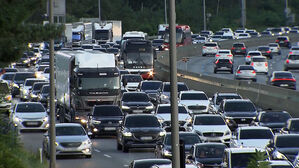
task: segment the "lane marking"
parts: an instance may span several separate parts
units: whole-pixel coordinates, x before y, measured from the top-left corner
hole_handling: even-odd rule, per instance
[[[122,165],[125,167],[129,167],[129,165]]]
[[[113,158],[109,155],[105,154],[103,155],[108,158]]]
[[[101,151],[95,148],[94,147],[94,151],[98,152],[99,154]]]

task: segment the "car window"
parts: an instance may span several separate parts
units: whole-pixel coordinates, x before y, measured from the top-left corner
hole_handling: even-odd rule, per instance
[[[211,43],[208,43],[204,44],[204,46],[209,47],[216,47],[217,45],[218,44]],[[213,37],[214,37],[214,36],[213,35]],[[220,35],[220,37],[221,37],[221,36]]]
[[[286,148],[299,147],[299,136],[279,136],[276,138],[275,145],[277,147]]]
[[[169,106],[159,106],[157,109],[157,114],[170,114],[171,112],[171,107]],[[178,113],[186,114],[188,113],[185,107],[183,106],[178,106]]]
[[[8,94],[10,90],[8,84],[6,83],[1,83],[0,81],[0,94]]]
[[[16,75],[14,77],[14,81],[25,81],[25,79],[30,78],[35,78],[35,74],[33,73],[16,73]]]
[[[6,73],[2,75],[1,78],[1,79],[6,80],[12,80],[15,74],[9,73],[11,74]]]
[[[157,90],[161,88],[162,86],[162,82],[143,82],[141,86],[141,90]]]
[[[56,136],[65,136],[86,135],[86,133],[82,127],[76,126],[67,126],[63,127],[56,127]]]
[[[258,52],[251,52],[249,53],[248,54],[248,55],[253,56],[260,56],[262,54]]]
[[[255,112],[256,110],[254,106],[251,102],[246,102],[234,101],[232,102],[226,102],[224,109],[225,112]]]
[[[194,123],[194,125],[225,125],[225,122],[222,117],[218,116],[220,117],[216,116],[203,116],[199,117],[196,117]]]
[[[220,51],[217,53],[228,54],[231,52],[227,51]]]
[[[278,44],[269,44],[270,47],[278,47]]]
[[[238,44],[240,43],[236,44],[233,44],[233,47],[244,47],[244,44]]]
[[[265,58],[252,58],[252,61],[255,62],[267,62],[267,59]],[[298,56],[299,56],[299,55],[298,54]]]
[[[277,78],[293,78],[292,74],[290,73],[275,73],[274,77]]]
[[[255,69],[251,66],[241,66],[237,69],[242,70],[253,70]]]
[[[290,118],[292,117],[287,113],[263,113],[260,118],[260,122],[267,123],[273,123],[277,122],[278,123],[285,122]]]
[[[203,93],[183,93],[182,95],[181,93],[181,98],[179,99],[184,100],[208,100],[207,96]]]
[[[290,125],[290,129],[289,127],[290,131],[299,131],[299,120],[293,120]]]
[[[32,86],[34,83],[39,82],[44,82],[44,80],[26,80],[25,85],[26,86]]]
[[[130,75],[123,75],[122,77],[123,83],[124,81],[129,82],[141,82],[142,80],[141,76],[140,75],[136,76]]]
[[[299,55],[289,55],[289,59],[294,60],[299,60]]]
[[[178,92],[183,91],[185,91],[189,90],[187,86],[183,84],[178,84]],[[166,92],[170,92],[170,84],[165,84],[163,88],[163,91]]]
[[[240,99],[242,98],[238,95],[220,95],[222,96],[217,96],[216,103],[218,106],[220,104],[222,100],[227,99]]]
[[[49,83],[35,83],[32,88],[32,90],[40,90],[44,84],[45,85]]]
[[[94,107],[93,116],[121,116],[123,115],[119,107],[117,106],[101,106],[99,107]]]
[[[209,145],[205,145],[207,146],[201,146],[196,148],[196,155],[195,153],[196,158],[222,158],[224,154],[225,145],[213,145],[215,146]]]
[[[257,130],[251,129],[253,130],[241,130],[239,136],[240,134],[240,139],[272,139],[273,137],[273,135],[271,131],[270,130],[256,129]]]
[[[201,141],[198,135],[194,134],[179,134],[179,139],[183,140],[185,145],[192,145],[198,143],[202,142]],[[165,144],[167,145],[171,145],[171,134],[167,134],[165,137]]]
[[[265,51],[269,50],[269,47],[259,47],[258,50],[261,51]]]
[[[148,96],[144,93],[145,94],[140,93],[136,93],[130,94],[130,93],[128,94],[124,94],[122,97],[122,101],[128,102],[132,101],[141,102],[148,102],[149,100]]]
[[[141,115],[143,116],[135,116],[127,117],[125,120],[125,127],[129,127],[127,128],[134,127],[160,127],[160,124],[157,118],[153,116],[147,116]]]
[[[41,112],[45,112],[45,110],[42,104],[18,104],[16,108],[16,112],[23,113],[28,113]]]
[[[292,48],[291,49],[291,50],[295,50],[298,51],[299,49],[299,47],[294,47]]]

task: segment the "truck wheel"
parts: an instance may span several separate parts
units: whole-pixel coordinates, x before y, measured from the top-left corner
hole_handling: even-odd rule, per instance
[[[122,151],[126,153],[130,152],[129,151],[129,148],[127,146],[123,145],[122,147]]]

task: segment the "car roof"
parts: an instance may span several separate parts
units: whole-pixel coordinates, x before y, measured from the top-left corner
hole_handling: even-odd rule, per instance
[[[81,126],[82,127],[80,123],[59,123],[55,124],[55,127],[59,127],[70,126]]]
[[[252,58],[265,58],[266,59],[268,57],[262,56],[252,56]]]
[[[280,73],[284,73],[293,74],[291,72],[287,71],[273,71],[273,74]]]
[[[231,52],[229,51],[231,50],[225,49],[222,49],[218,50],[218,52],[223,51]]]
[[[248,153],[255,153],[256,151],[257,150],[265,152],[266,150],[262,148],[248,147],[244,147],[240,148],[227,148],[224,150],[229,151],[232,153],[245,153],[243,152]]]
[[[177,85],[187,85],[183,82],[177,82]],[[170,82],[163,82],[163,85],[167,85],[165,84],[170,85]]]
[[[229,102],[251,102],[251,100],[247,99],[225,99],[222,101]]]
[[[215,93],[219,96],[233,95],[241,96],[237,93],[228,93],[220,92]]]
[[[205,94],[205,92],[201,91],[191,90],[187,90],[189,91],[181,91],[180,94],[189,93],[199,93],[197,94],[201,93],[199,94]]]
[[[241,127],[237,128],[240,130],[270,130],[270,128],[269,127],[259,126],[243,126],[245,127]]]
[[[225,144],[218,142],[206,142],[204,143],[198,143],[193,145],[196,146],[208,146],[213,145],[226,146]]]
[[[262,53],[259,51],[248,51],[248,55],[250,53]]]

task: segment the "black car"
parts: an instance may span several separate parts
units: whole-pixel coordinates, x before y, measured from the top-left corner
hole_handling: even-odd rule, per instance
[[[123,152],[128,152],[130,148],[155,148],[157,142],[162,140],[166,133],[163,129],[156,116],[149,114],[129,114],[131,115],[126,115],[123,121],[120,126],[117,130],[117,149],[120,150],[122,149]]]
[[[226,147],[227,146],[222,143],[202,143],[198,144],[195,144],[191,149],[191,155],[187,156],[187,159],[192,163],[196,165],[200,165],[200,167],[204,167],[205,168],[209,167],[218,168],[222,167],[221,163],[222,163],[224,155],[224,151]]]
[[[296,90],[296,80],[292,73],[288,71],[274,71],[269,77],[268,84],[275,86],[291,89]]]
[[[154,159],[142,159],[134,160],[130,163],[129,168],[152,168],[152,166],[157,165],[168,165],[172,163],[171,160],[167,159],[160,159],[156,158]]]
[[[246,53],[246,47],[244,43],[233,43],[233,45],[231,49],[232,54],[235,55],[242,55],[246,56],[247,51]]]
[[[247,126],[253,124],[255,119],[257,115],[257,110],[254,104],[248,99],[226,99],[221,102],[218,112],[226,119],[227,124],[230,128],[231,130],[235,130],[237,127],[242,126]]]
[[[162,39],[155,39],[152,41],[152,45],[155,49],[156,50],[162,51],[163,50],[163,46],[164,40]]]
[[[219,108],[220,103],[225,99],[242,99],[241,95],[240,95],[237,93],[230,93],[218,92],[214,94],[212,98],[212,103],[215,109],[213,109],[217,111]]]
[[[151,113],[154,109],[154,107],[150,100],[148,96],[145,92],[124,92],[122,96],[121,103],[121,107],[122,111],[126,114],[137,113]]]
[[[167,158],[171,159],[172,155],[172,149],[171,133],[167,133],[166,135],[161,142],[158,142],[155,151],[155,156],[158,158]],[[196,133],[192,132],[179,132],[179,136],[180,140],[183,140],[185,147],[185,151],[186,155],[190,154],[190,150],[193,145],[199,143],[201,143],[200,137]]]
[[[288,112],[284,111],[260,111],[256,119],[256,124],[260,126],[265,126],[271,128],[273,133],[277,133],[278,132],[284,127],[287,121],[287,120],[291,118],[291,116]]]
[[[37,101],[41,102],[44,106],[46,109],[48,106],[48,99],[50,95],[50,85],[43,85],[39,94],[38,95]]]
[[[160,103],[160,94],[162,87],[163,82],[162,81],[152,80],[148,80],[144,81],[141,81],[141,82],[138,89],[139,91],[144,92],[148,95],[151,101],[154,105],[156,105]]]
[[[288,120],[287,121],[285,125],[281,130],[280,133],[283,134],[299,134],[299,118],[291,118]]]
[[[256,49],[261,52],[263,56],[265,56],[271,59],[272,59],[272,54],[271,50],[269,46],[260,46]]]
[[[232,75],[233,73],[233,62],[229,59],[223,58],[221,59],[217,59],[214,64],[214,73],[217,73],[219,71],[229,71]]]
[[[32,89],[30,93],[30,101],[34,101],[34,102],[38,100],[38,96],[41,91],[41,90],[44,84],[45,85],[49,85],[49,82],[35,82],[32,87]]]
[[[0,75],[4,74],[8,72],[18,72],[18,69],[14,68],[0,68]]]
[[[106,135],[115,134],[116,130],[119,126],[121,120],[122,121],[124,115],[118,105],[97,105],[93,107],[93,110],[91,114],[89,114],[88,125],[90,132],[92,132],[92,138],[93,138],[97,135]]]
[[[277,37],[277,38],[275,42],[279,44],[281,46],[279,47],[284,47],[291,48],[291,44],[290,40],[288,36],[281,36]]]
[[[11,84],[12,92],[12,97],[16,97],[15,96],[20,94],[20,85],[24,83],[27,78],[36,78],[36,74],[33,72],[16,72],[16,74],[15,74]]]
[[[21,67],[30,67],[31,63],[30,57],[26,54],[22,54],[24,55],[16,62],[16,66]]]
[[[293,163],[294,160],[299,151],[299,134],[285,134],[281,135],[276,135],[274,138],[274,142],[272,143],[268,146],[269,148],[270,153],[273,160],[278,160],[287,159],[291,162]]]

